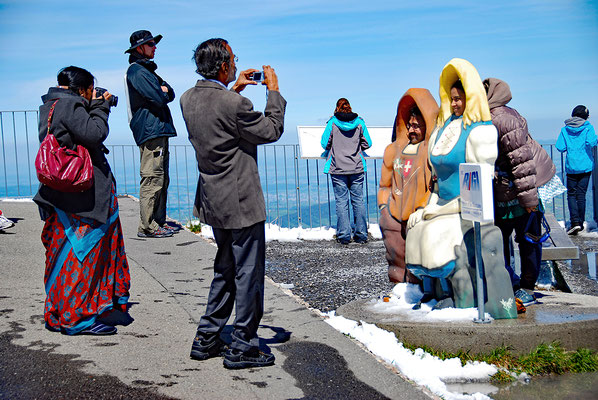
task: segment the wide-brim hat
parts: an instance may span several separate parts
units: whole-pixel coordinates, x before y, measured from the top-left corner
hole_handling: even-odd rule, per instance
[[[153,40],[156,44],[162,39],[162,35],[152,36],[151,32],[146,30],[138,30],[131,34],[130,41],[131,47],[124,52],[126,53],[130,53],[136,48],[144,44]]]

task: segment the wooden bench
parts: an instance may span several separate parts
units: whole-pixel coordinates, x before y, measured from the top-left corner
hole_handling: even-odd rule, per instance
[[[550,227],[550,239],[543,243],[542,254],[542,260],[547,261],[568,260],[579,259],[579,248],[573,243],[563,227],[562,228],[552,213],[545,213],[545,217]],[[521,262],[518,245],[514,240],[514,234],[511,239],[511,243],[514,251],[514,256],[515,272],[520,275],[521,272]]]

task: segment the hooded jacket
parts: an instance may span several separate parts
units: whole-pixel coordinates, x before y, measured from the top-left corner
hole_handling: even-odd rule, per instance
[[[512,99],[511,91],[507,83],[495,78],[484,79],[484,85],[488,88],[487,95],[493,124],[498,132],[498,155],[495,165],[494,194],[497,202],[508,202],[517,198],[521,207],[534,207],[539,204],[537,188],[551,180],[557,170],[548,154],[529,134],[526,120],[514,109],[505,105]]]
[[[367,168],[362,152],[371,147],[372,142],[364,120],[355,113],[341,113],[339,112],[329,119],[321,139],[321,145],[325,150],[323,156],[328,158],[324,168],[324,173],[347,175],[366,172]]]
[[[77,145],[83,145],[89,152],[93,167],[93,184],[91,188],[83,192],[69,193],[59,191],[42,184],[33,200],[46,211],[51,211],[55,208],[87,218],[92,218],[104,224],[108,219],[111,193],[111,189],[114,179],[105,155],[108,151],[103,144],[108,135],[109,130],[108,125],[109,105],[104,99],[95,99],[90,102],[68,89],[54,87],[49,89],[47,94],[42,97],[43,104],[39,107],[39,141],[43,141],[47,133],[48,123],[48,117],[52,104],[57,100],[50,126],[50,133],[54,135],[60,145],[72,149]]]
[[[398,104],[394,127],[395,141],[386,147],[384,154],[378,196],[378,206],[388,205],[390,214],[398,221],[406,221],[417,208],[423,207],[427,204],[430,194],[429,183],[430,185],[431,172],[428,160],[428,142],[430,135],[434,130],[439,108],[431,93],[427,89],[411,88],[403,95]],[[417,144],[409,146],[408,132],[406,125],[410,117],[410,109],[417,105],[425,121],[426,127],[423,141]]]
[[[130,57],[130,65],[126,73],[126,86],[131,114],[130,126],[136,143],[139,146],[151,139],[163,136],[176,136],[176,132],[171,114],[167,104],[175,99],[175,94],[172,88],[159,76],[155,72],[157,64],[134,53]],[[168,87],[168,92],[162,92],[161,86]]]
[[[562,128],[556,143],[557,150],[561,152],[567,151],[565,169],[567,174],[577,174],[591,172],[594,167],[594,160],[592,148],[597,145],[597,137],[594,128],[588,121],[578,117],[573,117],[565,120],[565,127]]]

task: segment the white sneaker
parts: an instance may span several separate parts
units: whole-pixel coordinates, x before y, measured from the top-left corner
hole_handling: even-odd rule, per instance
[[[13,222],[2,215],[0,215],[0,231],[6,229],[10,228],[14,226],[14,224]]]
[[[567,234],[570,235],[575,235],[582,230],[582,227],[578,225],[572,225],[568,231],[567,229]]]

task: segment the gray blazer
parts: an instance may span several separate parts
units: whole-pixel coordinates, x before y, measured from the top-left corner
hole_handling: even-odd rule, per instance
[[[278,141],[283,132],[286,102],[279,92],[270,90],[264,114],[254,110],[250,100],[214,82],[199,80],[195,86],[184,93],[180,100],[182,112],[191,142],[195,150],[200,174],[195,201],[195,205],[201,221],[216,228],[227,229],[241,229],[266,220],[266,210],[257,165],[257,145]]]

